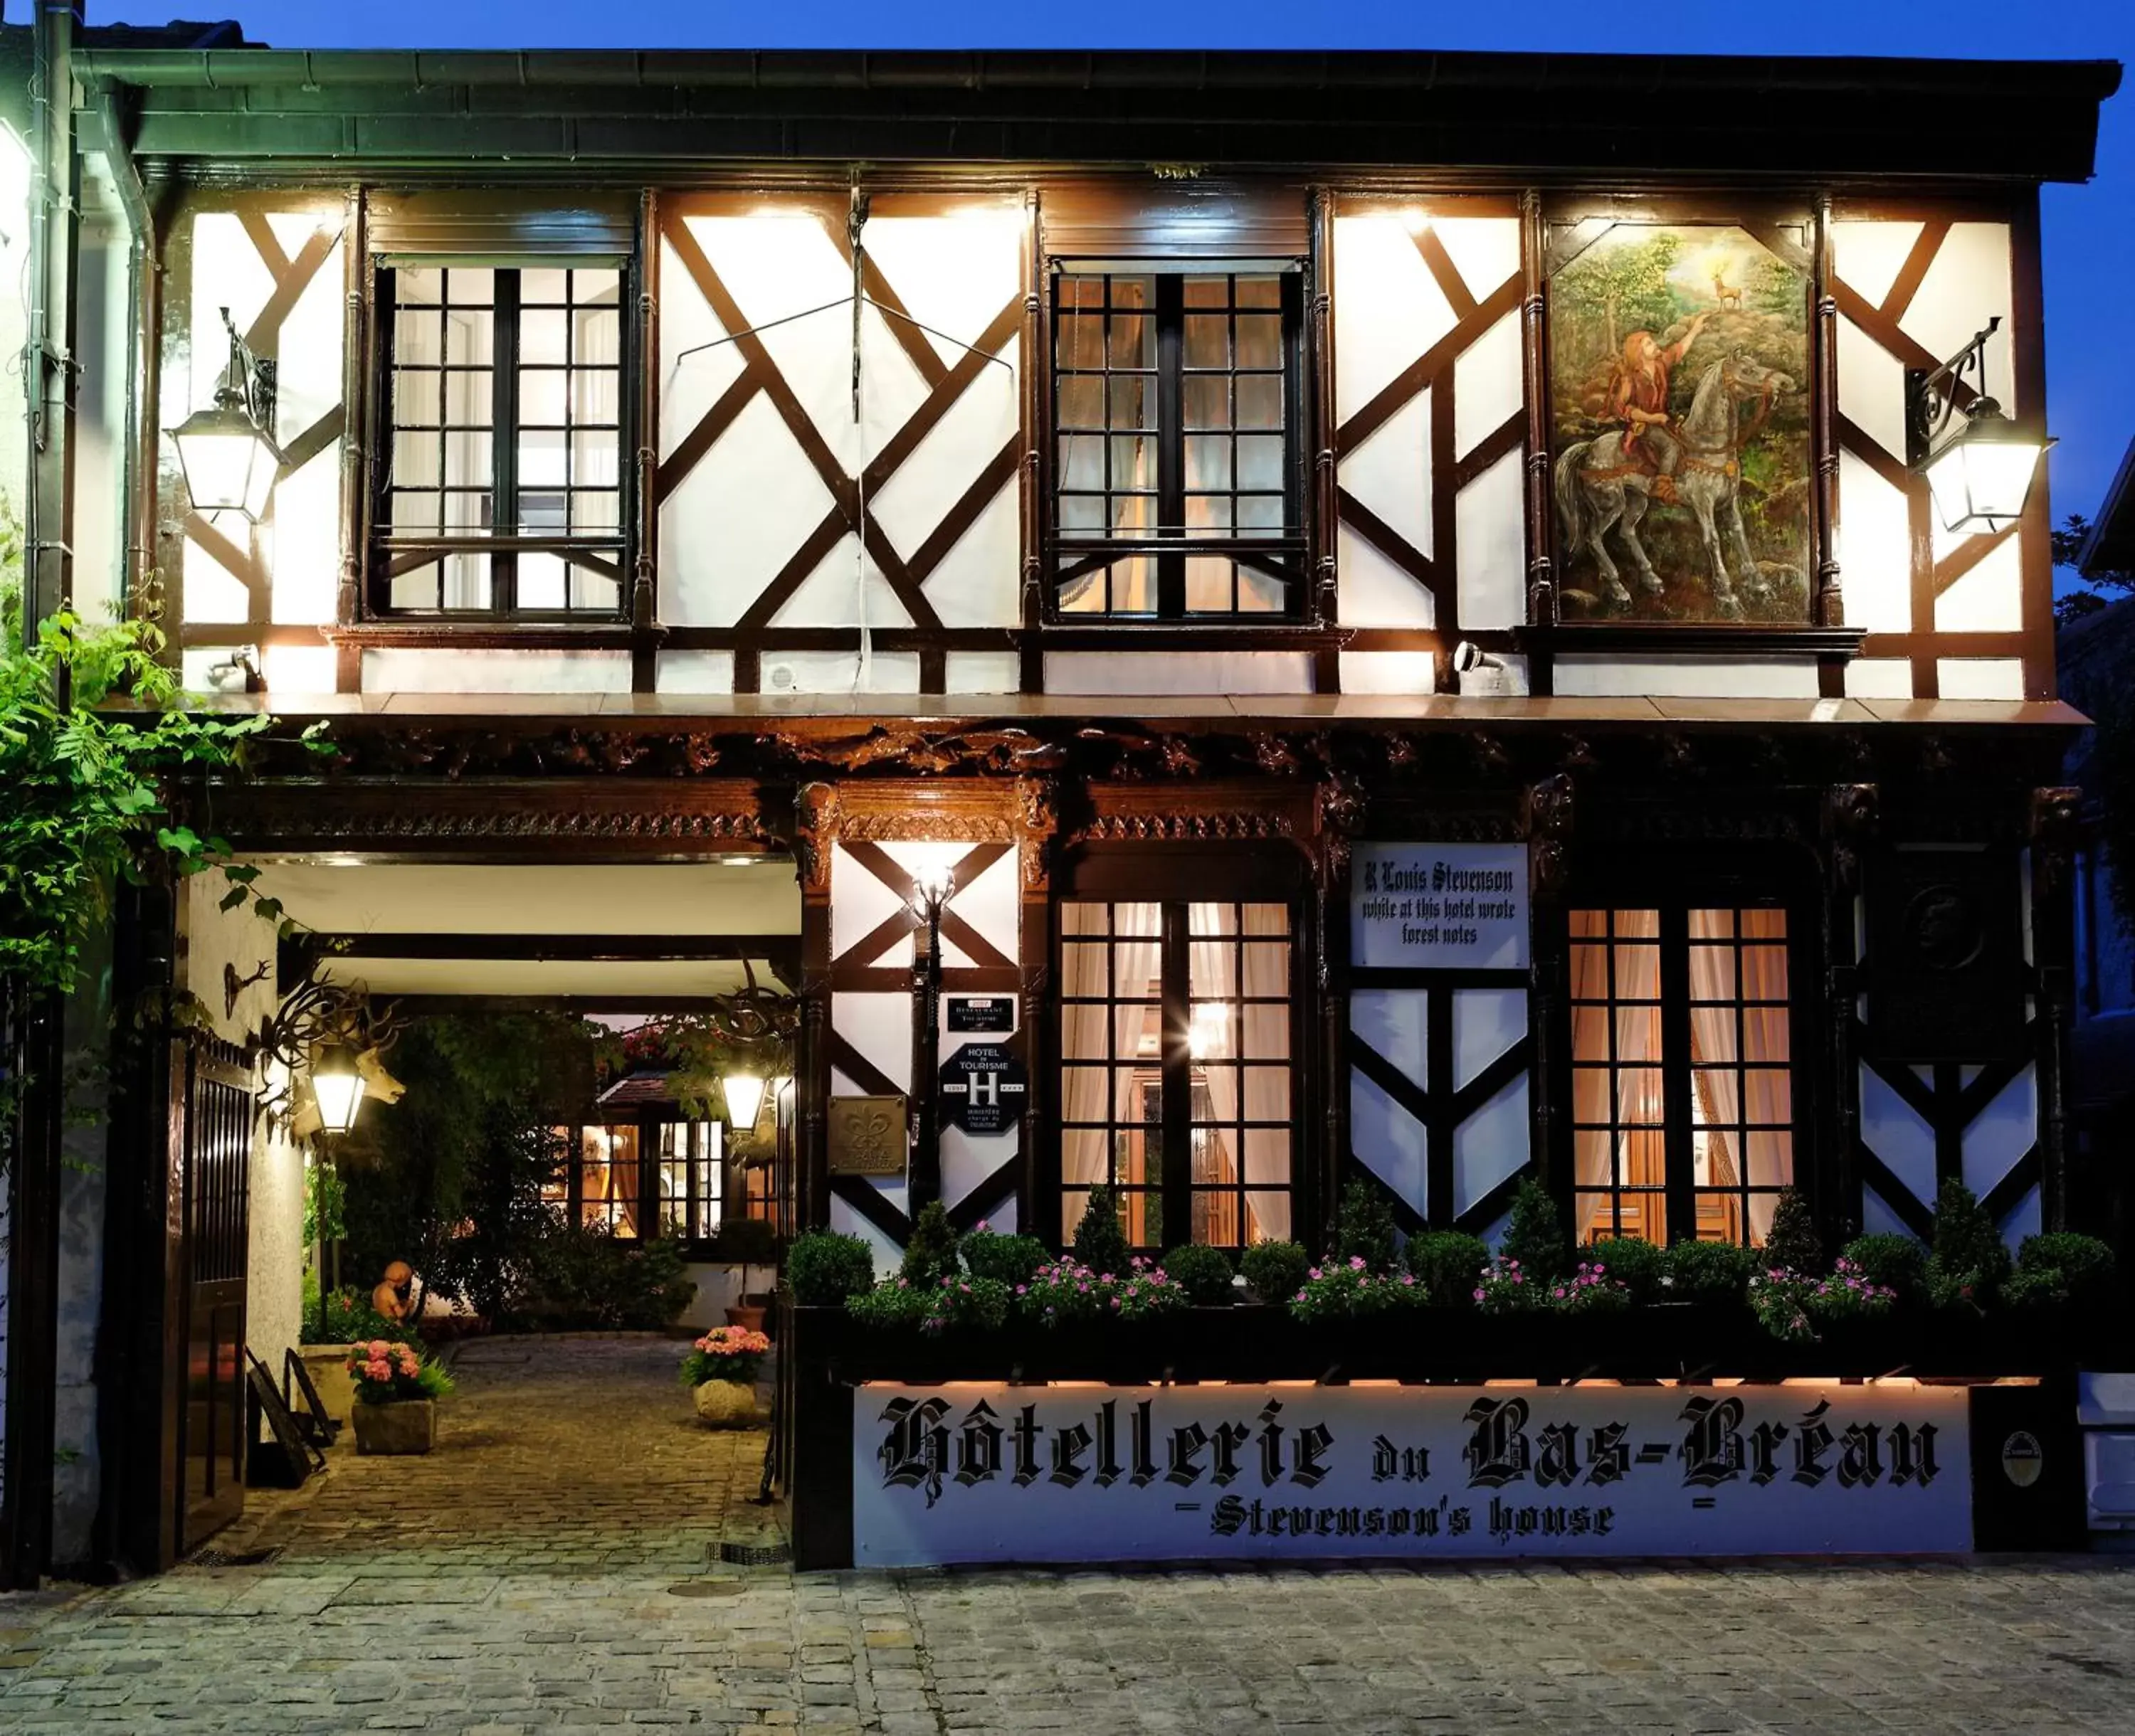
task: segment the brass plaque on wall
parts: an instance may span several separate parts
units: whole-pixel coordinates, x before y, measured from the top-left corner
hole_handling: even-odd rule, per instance
[[[828,1172],[832,1175],[894,1176],[904,1173],[908,1153],[907,1098],[902,1095],[831,1097],[828,1107]]]

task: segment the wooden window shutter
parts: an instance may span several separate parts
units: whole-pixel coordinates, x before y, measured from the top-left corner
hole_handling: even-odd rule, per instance
[[[628,258],[634,248],[637,201],[629,194],[576,196],[553,190],[453,190],[374,195],[368,219],[368,244],[374,256],[448,260],[454,257],[500,264],[571,256],[579,260]]]
[[[1310,251],[1310,199],[1305,183],[1246,185],[1212,180],[1165,181],[1148,179],[1077,181],[1045,185],[1039,196],[1039,217],[1043,251],[1048,256],[1068,258],[1301,258]]]

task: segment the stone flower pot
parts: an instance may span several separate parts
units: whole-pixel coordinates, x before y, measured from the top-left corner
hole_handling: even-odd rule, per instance
[[[354,1389],[347,1363],[353,1345],[306,1344],[299,1347],[299,1358],[330,1417],[346,1420],[354,1405]]]
[[[431,1399],[381,1403],[355,1403],[351,1409],[358,1453],[367,1455],[407,1455],[428,1453],[435,1439],[435,1402]]]
[[[724,1311],[727,1323],[730,1326],[758,1331],[764,1330],[767,1312],[766,1307],[759,1303],[753,1304],[746,1303],[727,1307]]]
[[[753,1385],[714,1379],[700,1384],[694,1390],[694,1403],[701,1423],[709,1429],[743,1429],[753,1427],[761,1420]]]

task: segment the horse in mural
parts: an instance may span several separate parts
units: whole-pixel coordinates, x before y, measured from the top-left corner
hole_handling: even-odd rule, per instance
[[[1723,546],[1722,529],[1738,565],[1742,588],[1755,597],[1765,590],[1740,512],[1740,452],[1769,418],[1775,397],[1797,389],[1789,375],[1765,367],[1739,350],[1703,370],[1680,427],[1653,427],[1639,443],[1653,452],[1657,469],[1627,462],[1619,431],[1567,447],[1556,462],[1553,492],[1567,551],[1583,546],[1592,551],[1610,601],[1621,606],[1633,601],[1604,539],[1613,527],[1647,592],[1658,594],[1665,588],[1636,532],[1655,497],[1689,508],[1697,519],[1715,603],[1722,615],[1739,615],[1741,607]],[[1757,404],[1745,425],[1738,411],[1750,399]]]

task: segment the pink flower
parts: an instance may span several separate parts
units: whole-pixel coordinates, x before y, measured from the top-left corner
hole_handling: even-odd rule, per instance
[[[1481,1289],[1478,1289],[1473,1292],[1473,1299],[1479,1303],[1485,1299],[1485,1292]]]
[[[373,1340],[367,1347],[368,1355],[372,1359],[382,1358],[387,1354],[388,1346],[384,1340]]]
[[[1309,1275],[1311,1279],[1316,1280],[1321,1279],[1322,1274],[1319,1267],[1310,1268]]]
[[[391,1379],[391,1371],[387,1364],[381,1361],[373,1360],[364,1364],[363,1373],[366,1378],[375,1382],[384,1382]]]
[[[981,1219],[976,1226],[975,1233],[990,1233],[990,1226],[988,1221]]]
[[[1360,1270],[1363,1269],[1366,1264],[1364,1259],[1359,1255],[1353,1255],[1348,1262],[1351,1270]]]

